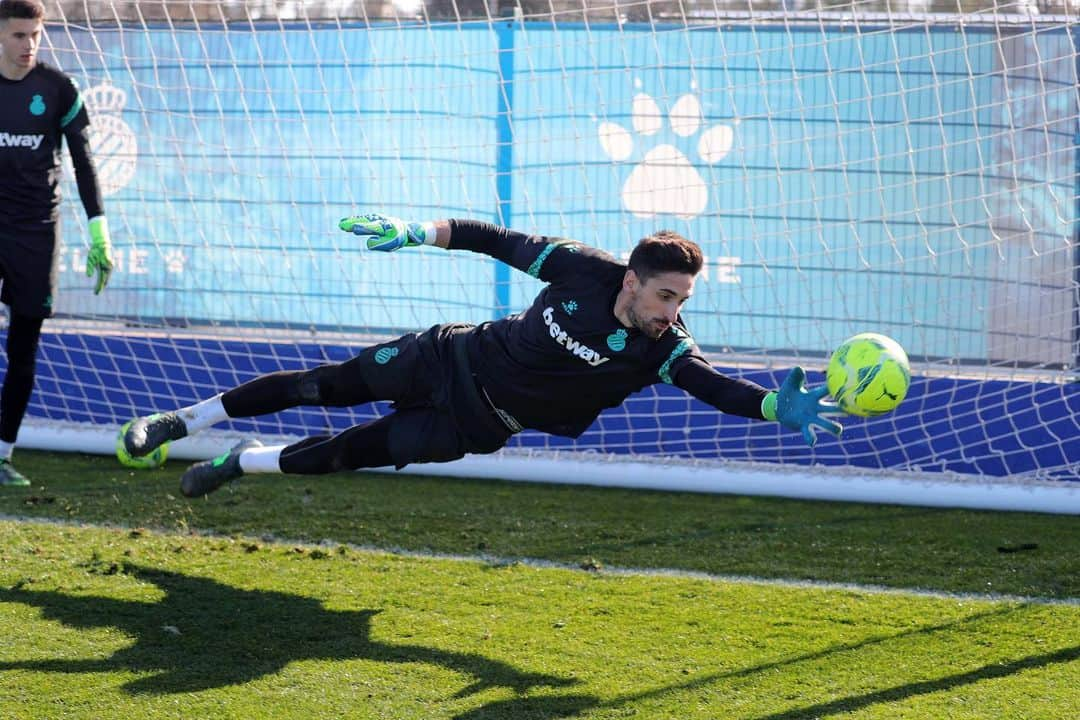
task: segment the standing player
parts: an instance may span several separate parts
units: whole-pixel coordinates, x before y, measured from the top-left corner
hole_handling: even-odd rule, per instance
[[[603,409],[618,406],[630,394],[654,383],[671,383],[723,412],[751,418],[777,420],[814,444],[813,424],[838,435],[842,426],[821,416],[836,409],[823,401],[825,386],[807,392],[802,368],[794,368],[777,392],[715,372],[700,353],[678,313],[691,294],[703,261],[699,246],[671,231],[661,231],[640,241],[625,265],[603,252],[570,240],[528,235],[468,219],[409,224],[379,214],[342,219],[340,229],[365,237],[370,249],[384,251],[425,244],[486,254],[548,283],[527,311],[481,325],[447,324],[368,348],[350,360],[306,370],[270,373],[195,405],[135,420],[124,436],[125,449],[134,457],[227,419],[260,415],[298,406],[340,407],[391,399],[394,413],[335,435],[311,437],[287,446],[265,447],[251,439],[215,459],[192,465],[181,477],[181,492],[190,497],[199,497],[246,473],[273,472],[317,474],[367,467],[450,461],[471,453],[493,453],[524,427],[573,438],[583,433]]]
[[[109,236],[88,141],[89,117],[74,82],[60,71],[36,60],[43,32],[44,5],[37,0],[0,0],[0,198],[0,280],[0,301],[9,306],[10,316],[6,345],[8,367],[0,393],[0,485],[26,486],[31,483],[11,465],[11,456],[33,387],[36,355],[43,319],[52,315],[55,294],[62,142],[67,139],[81,200],[88,217],[91,242],[86,267],[88,277],[96,273],[95,295],[106,286],[112,269]]]

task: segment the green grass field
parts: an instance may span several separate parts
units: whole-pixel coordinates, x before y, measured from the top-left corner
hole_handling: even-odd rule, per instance
[[[19,451],[19,468],[36,481],[34,488],[0,490],[0,718],[730,718],[1013,718],[1058,720],[1080,715],[1080,518],[1062,516],[974,512],[363,474],[318,477],[260,477],[193,503],[177,496],[178,463],[154,472],[127,472],[108,458]]]

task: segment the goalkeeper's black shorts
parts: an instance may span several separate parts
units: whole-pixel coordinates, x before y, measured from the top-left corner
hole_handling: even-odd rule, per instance
[[[389,453],[398,469],[410,463],[451,461],[469,454],[488,454],[502,448],[513,434],[520,429],[508,425],[485,399],[469,364],[466,348],[467,335],[475,326],[463,324],[436,325],[423,333],[412,333],[392,341],[367,348],[357,357],[364,381],[377,398],[393,399],[394,418],[389,430]]]
[[[0,229],[0,277],[2,284],[0,291],[0,301],[9,306],[13,312],[35,318],[47,318],[53,316],[54,294],[57,286],[58,232],[56,223],[46,223],[33,231]]]

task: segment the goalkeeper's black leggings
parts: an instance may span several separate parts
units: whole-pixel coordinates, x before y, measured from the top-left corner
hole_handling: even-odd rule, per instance
[[[323,365],[309,370],[276,372],[263,375],[224,393],[222,399],[224,409],[231,418],[258,416],[300,406],[345,407],[363,404],[379,399],[395,399],[376,397],[365,381],[362,372],[361,356],[358,356],[344,363]]]
[[[221,399],[226,413],[234,418],[267,414],[298,406],[345,407],[377,401],[393,401],[393,412],[367,424],[355,426],[336,435],[308,438],[284,449],[278,464],[282,472],[315,474],[367,467],[402,466],[417,462],[447,462],[471,453],[490,453],[502,447],[513,433],[494,416],[494,410],[482,400],[466,354],[466,334],[472,325],[440,325],[419,334],[411,334],[368,348],[344,363],[325,365],[306,371],[285,371],[265,375],[225,393]]]
[[[249,417],[272,413],[299,406],[342,407],[363,404],[377,399],[359,374],[358,357],[345,363],[326,365],[304,371],[282,371],[264,375],[225,393],[222,398],[223,406],[230,417]],[[337,435],[309,437],[286,448],[279,459],[279,466],[284,473],[320,474],[366,467],[379,467],[393,465],[389,449],[389,432],[395,416],[391,415],[369,423],[353,427]]]
[[[32,393],[36,368],[36,358],[43,318],[24,315],[12,312],[6,340],[6,350],[8,366],[0,393],[0,440],[9,443],[15,442]]]

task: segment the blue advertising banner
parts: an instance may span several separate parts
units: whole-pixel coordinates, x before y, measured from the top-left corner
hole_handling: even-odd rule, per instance
[[[640,237],[667,226],[700,241],[709,262],[686,316],[699,345],[716,350],[824,353],[855,330],[874,330],[896,337],[914,358],[1072,363],[1072,273],[1075,182],[1076,69],[1072,40],[1060,30],[1005,37],[992,28],[851,32],[839,27],[634,28],[509,23],[456,26],[225,27],[75,30],[49,36],[52,60],[81,80],[95,122],[95,147],[120,260],[113,288],[94,298],[81,274],[80,217],[68,202],[61,314],[174,319],[182,323],[402,331],[449,320],[478,321],[523,307],[536,291],[535,281],[477,256],[446,261],[433,253],[372,257],[335,229],[337,218],[358,210],[376,210],[413,219],[466,216],[508,223],[521,230],[571,236],[623,256]],[[1046,324],[1030,348],[1002,341],[1033,317]]]

